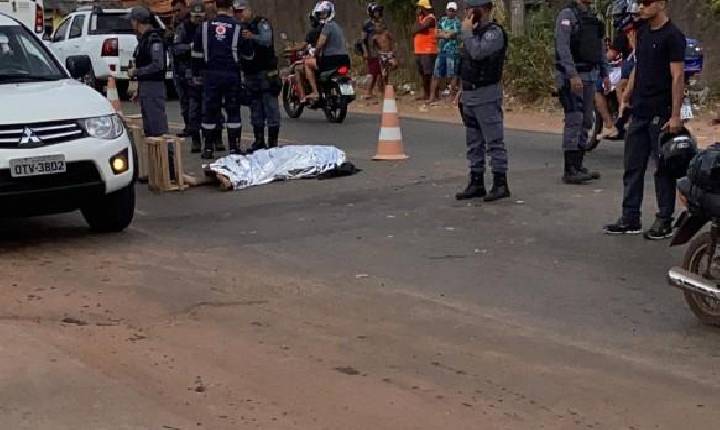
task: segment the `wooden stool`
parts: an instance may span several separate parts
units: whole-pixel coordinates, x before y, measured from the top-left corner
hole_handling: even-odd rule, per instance
[[[142,115],[138,114],[133,114],[131,115],[124,115],[129,127],[129,131],[132,135],[132,138],[135,144],[138,155],[137,153],[138,166],[135,167],[138,171],[138,179],[142,182],[148,181],[148,150],[144,136]]]
[[[149,188],[153,191],[159,192],[174,191],[182,191],[189,187],[185,183],[183,170],[182,153],[183,139],[170,135],[164,135],[163,137],[157,138],[145,138],[145,144],[147,148],[148,160],[148,180]],[[170,175],[170,163],[168,150],[171,146],[174,151],[174,161],[173,165],[176,179],[172,181]]]

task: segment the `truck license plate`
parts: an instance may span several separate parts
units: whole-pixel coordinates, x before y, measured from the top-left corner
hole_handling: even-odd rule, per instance
[[[47,156],[42,156],[11,160],[9,161],[11,177],[24,177],[45,175],[49,175],[66,172],[66,165],[64,155],[51,155]]]

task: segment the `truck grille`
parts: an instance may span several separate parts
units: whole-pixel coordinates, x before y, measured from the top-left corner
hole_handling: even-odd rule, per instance
[[[27,147],[35,147],[63,143],[82,138],[87,137],[86,134],[76,121],[65,120],[63,121],[58,121],[28,124],[0,125],[0,149],[13,149],[18,148],[22,149],[21,141],[25,135],[25,129],[29,129],[33,135],[40,139],[41,144],[31,145]]]

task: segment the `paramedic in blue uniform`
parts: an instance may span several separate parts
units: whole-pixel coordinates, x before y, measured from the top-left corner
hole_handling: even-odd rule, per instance
[[[241,153],[240,146],[242,127],[239,95],[240,83],[240,65],[242,60],[249,60],[253,58],[252,44],[241,36],[241,25],[232,15],[232,0],[216,0],[217,16],[201,24],[193,42],[193,73],[195,81],[203,84],[202,129],[204,142],[203,159],[213,159],[215,146],[221,138],[221,130],[218,125],[221,121],[221,109],[224,103],[226,114],[226,125],[228,132],[228,142],[231,152]]]

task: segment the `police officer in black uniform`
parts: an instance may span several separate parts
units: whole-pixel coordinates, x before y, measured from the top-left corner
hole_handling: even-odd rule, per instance
[[[235,0],[233,5],[236,15],[241,14],[243,27],[242,37],[253,44],[254,56],[253,60],[243,60],[242,66],[245,88],[249,97],[254,138],[250,152],[261,149],[277,147],[278,143],[280,127],[280,115],[278,97],[282,88],[282,82],[279,75],[278,66],[278,59],[275,53],[273,31],[271,24],[267,18],[255,16],[247,0]],[[266,125],[268,130],[267,146],[265,138],[265,129]]]
[[[138,93],[142,116],[145,136],[152,137],[159,137],[168,132],[168,123],[165,109],[166,97],[165,81],[166,67],[166,54],[163,39],[163,31],[155,26],[155,18],[146,7],[136,7],[131,10],[130,17],[133,27],[139,38],[138,44],[134,53],[134,61],[135,67],[129,71],[129,77],[138,79]]]
[[[242,127],[239,91],[241,85],[239,68],[242,60],[253,60],[253,47],[251,42],[241,37],[241,25],[232,16],[232,0],[216,0],[217,16],[203,23],[196,35],[193,44],[193,73],[197,82],[202,82],[203,86],[202,128],[205,147],[202,155],[202,159],[213,159],[215,146],[221,138],[221,130],[218,125],[221,118],[221,110],[224,100],[230,150],[236,153],[241,153],[240,144]]]
[[[582,184],[595,179],[599,179],[599,173],[589,171],[583,167],[584,154],[588,146],[590,129],[592,125],[592,116],[595,109],[594,100],[598,81],[602,80],[606,89],[609,87],[608,70],[605,53],[604,34],[604,25],[591,10],[592,0],[570,0],[569,4],[561,10],[557,18],[555,31],[557,82],[560,100],[565,112],[565,123],[563,136],[564,166],[563,182],[567,184]]]
[[[462,42],[460,75],[462,82],[461,113],[466,129],[467,156],[470,166],[470,181],[466,189],[455,196],[459,200],[482,198],[489,202],[509,197],[510,192],[507,180],[508,160],[504,139],[502,77],[508,44],[508,38],[503,28],[491,20],[493,0],[466,0],[467,14],[462,26],[461,40]],[[484,176],[487,155],[490,155],[493,178],[493,185],[489,194],[485,191]]]
[[[186,10],[184,0],[175,0],[173,6],[178,22],[175,28],[172,47],[174,80],[180,103],[185,127],[185,135],[189,135],[192,140],[191,153],[197,153],[201,152],[202,143],[200,130],[202,98],[202,88],[194,83],[192,72],[192,44],[197,30],[205,17],[205,8],[203,0],[196,0],[191,4],[190,11]]]

